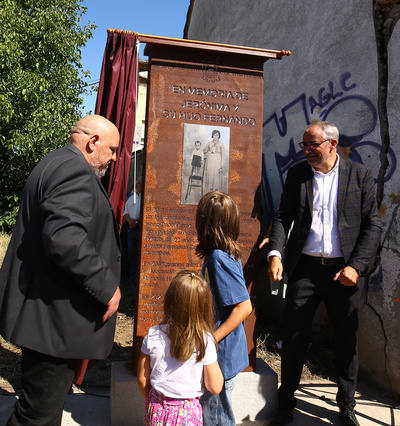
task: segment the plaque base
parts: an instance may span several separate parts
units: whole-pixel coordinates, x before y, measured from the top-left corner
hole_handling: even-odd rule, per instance
[[[128,361],[112,362],[111,376],[110,399],[111,421],[111,425],[116,426],[144,426],[144,399],[139,390],[137,382],[137,378],[133,373],[131,365]]]
[[[262,359],[256,359],[256,372],[247,372],[239,373],[236,378],[234,390],[232,396],[233,409],[235,414],[237,424],[241,424],[248,421],[262,421],[267,419],[272,415],[277,403],[277,375]],[[125,362],[114,362],[112,365],[111,384],[111,424],[114,426],[140,426],[144,425],[144,400],[138,388],[136,375],[135,377],[129,364]]]
[[[234,389],[232,395],[233,410],[235,415],[236,424],[243,424],[247,421],[264,421],[271,417],[277,406],[277,393],[278,375],[261,359],[257,357],[255,372],[245,372],[239,373],[236,377]]]

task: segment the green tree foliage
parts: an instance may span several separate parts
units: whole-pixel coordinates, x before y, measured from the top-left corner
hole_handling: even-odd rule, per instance
[[[0,227],[9,231],[14,224],[19,200],[25,180],[34,166],[47,152],[66,144],[70,128],[81,114],[82,95],[88,91],[86,81],[90,76],[89,72],[83,70],[81,63],[81,49],[92,35],[95,25],[81,26],[80,21],[86,9],[82,4],[82,0],[0,0],[0,7]]]

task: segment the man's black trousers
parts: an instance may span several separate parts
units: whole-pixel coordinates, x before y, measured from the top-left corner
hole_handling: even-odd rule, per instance
[[[21,364],[22,370],[22,391],[15,406],[14,411],[6,426],[61,426],[64,403],[72,384],[75,374],[77,364],[77,360],[72,360],[53,357],[36,352],[23,347]]]
[[[358,321],[358,311],[362,297],[362,285],[363,279],[359,279],[358,285],[351,287],[344,286],[338,281],[333,281],[335,274],[344,267],[344,261],[340,258],[328,260],[323,265],[320,258],[302,255],[298,264],[288,284],[286,295],[286,301],[281,369],[282,375],[281,380],[282,384],[279,390],[279,405],[281,409],[293,409],[297,403],[293,395],[299,384],[306,353],[309,345],[314,314],[320,302],[324,302],[334,330],[334,350],[338,392],[336,398],[338,405],[341,409],[354,407],[355,403],[354,397],[358,371],[357,339]]]

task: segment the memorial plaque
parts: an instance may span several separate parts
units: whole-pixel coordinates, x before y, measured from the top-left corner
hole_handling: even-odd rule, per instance
[[[184,269],[201,270],[202,261],[195,254],[196,237],[195,222],[196,205],[202,194],[214,189],[218,189],[229,194],[239,205],[241,220],[240,244],[243,264],[250,271],[252,266],[247,264],[259,234],[259,223],[253,213],[254,197],[261,178],[262,118],[263,92],[263,64],[267,58],[280,58],[279,52],[253,51],[245,48],[220,46],[203,43],[190,44],[187,40],[174,40],[141,37],[141,41],[147,43],[145,52],[149,57],[149,77],[145,153],[143,211],[137,315],[134,340],[134,361],[135,367],[142,340],[151,326],[160,322],[163,316],[163,298],[171,280],[177,271]],[[254,356],[254,315],[246,321],[246,331],[250,353]],[[253,295],[251,278],[247,283],[249,291]]]

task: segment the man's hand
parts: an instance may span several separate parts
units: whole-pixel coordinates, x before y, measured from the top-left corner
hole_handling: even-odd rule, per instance
[[[268,271],[270,279],[274,282],[280,281],[282,279],[283,267],[282,263],[279,257],[275,256],[271,256],[269,259],[269,267]]]
[[[259,245],[259,249],[260,249],[265,245],[269,243],[269,237],[265,237],[261,242]]]
[[[357,285],[357,283],[359,276],[358,272],[352,267],[351,266],[347,266],[342,269],[335,275],[334,280],[338,280],[342,285],[347,286],[353,286]]]
[[[138,221],[133,219],[130,219],[129,224],[129,229],[131,230],[135,229],[138,224]]]
[[[138,221],[130,218],[129,214],[125,214],[123,218],[123,221],[128,224],[129,228],[130,229],[134,229],[136,226]]]
[[[121,293],[119,288],[118,286],[114,294],[107,304],[107,308],[102,318],[102,321],[105,322],[117,311],[121,297]]]

